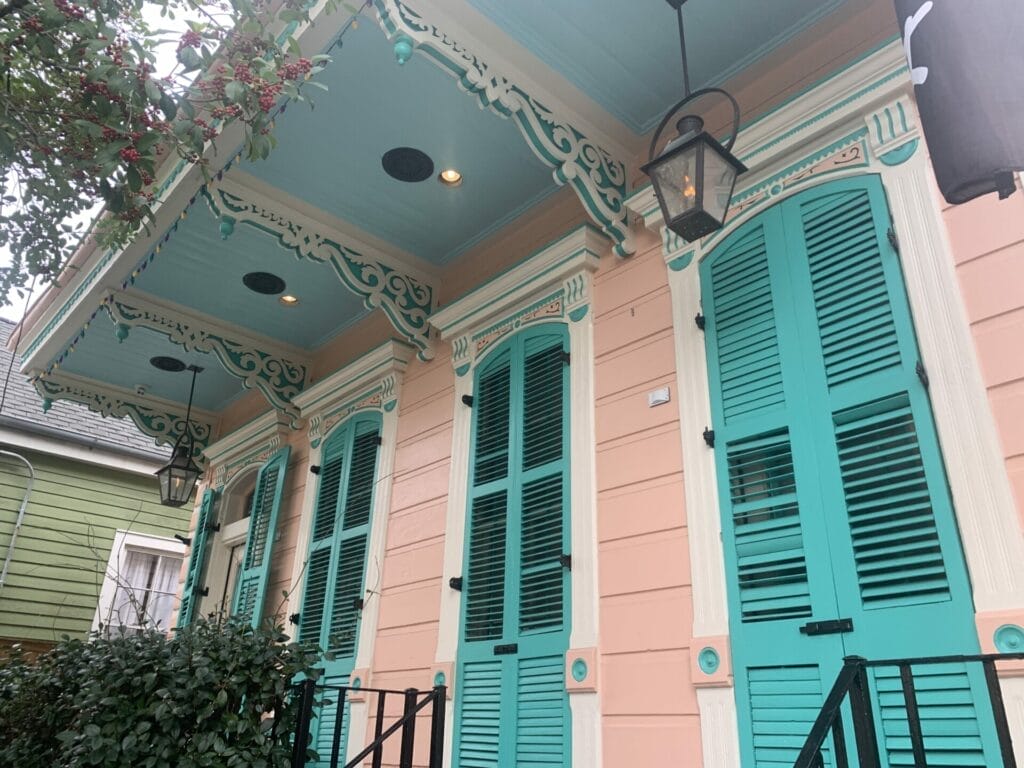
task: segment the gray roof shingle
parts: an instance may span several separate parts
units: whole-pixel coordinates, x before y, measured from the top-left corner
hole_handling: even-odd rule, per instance
[[[6,347],[8,339],[15,326],[12,322],[0,318],[0,389],[10,369],[6,395],[1,416],[31,425],[43,426],[73,435],[95,439],[101,446],[115,450],[127,450],[148,454],[155,460],[166,460],[171,452],[166,446],[157,447],[153,439],[139,431],[129,418],[104,417],[90,411],[83,405],[67,401],[55,401],[49,411],[44,413],[42,407],[42,398],[31,384],[20,372],[21,359],[16,357],[11,369],[11,354]]]

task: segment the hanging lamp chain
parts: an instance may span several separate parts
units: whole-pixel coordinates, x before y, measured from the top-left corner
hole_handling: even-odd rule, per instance
[[[676,6],[680,45],[682,62],[683,78],[684,98],[688,98],[691,93],[685,38],[684,26],[682,12],[682,2]]]

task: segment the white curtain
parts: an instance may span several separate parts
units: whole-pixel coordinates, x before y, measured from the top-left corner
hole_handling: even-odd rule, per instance
[[[113,633],[137,630],[146,627],[167,628],[173,605],[182,558],[127,549],[120,565],[119,573],[112,575],[118,585],[106,623],[109,631]]]

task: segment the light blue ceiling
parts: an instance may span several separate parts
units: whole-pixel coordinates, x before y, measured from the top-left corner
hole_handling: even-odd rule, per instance
[[[298,260],[290,250],[283,249],[273,237],[249,225],[239,224],[227,240],[221,240],[219,221],[205,204],[197,203],[153,261],[137,279],[136,288],[159,298],[217,318],[227,324],[238,325],[254,333],[309,350],[368,313],[361,299],[344,286],[330,265]],[[286,281],[286,292],[298,297],[301,303],[290,307],[282,305],[276,296],[261,295],[246,288],[242,282],[243,274],[256,271],[272,272]]]
[[[666,110],[682,97],[681,62],[675,11],[663,0],[467,0],[505,32],[639,135],[652,131]],[[689,0],[683,7],[692,89],[721,83],[746,68],[841,5],[844,0]]]
[[[214,411],[221,409],[243,390],[241,381],[227,373],[213,354],[186,353],[183,348],[172,343],[163,335],[144,328],[134,328],[124,343],[119,343],[114,332],[114,326],[104,314],[97,316],[73,351],[62,364],[61,371],[81,376],[124,389],[133,390],[141,384],[149,395],[181,403],[187,403],[191,379],[191,372],[167,372],[156,369],[148,361],[154,356],[169,356],[204,368],[197,378],[194,405],[199,408]]]
[[[402,67],[397,64],[392,47],[376,24],[365,23],[345,35],[343,47],[332,52],[333,62],[318,79],[329,87],[326,93],[310,88],[316,110],[294,104],[276,123],[277,146],[268,160],[242,165],[245,171],[410,253],[439,265],[557,189],[549,170],[535,157],[513,123],[479,108],[476,100],[460,91],[455,80],[419,54]],[[415,184],[397,181],[383,173],[381,157],[387,150],[405,145],[425,151],[434,160],[435,172],[453,166],[465,174],[462,186],[446,188],[433,178]]]

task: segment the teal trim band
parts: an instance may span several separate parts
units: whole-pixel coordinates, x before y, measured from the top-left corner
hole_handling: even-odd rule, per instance
[[[571,665],[571,674],[573,678],[577,683],[581,683],[587,678],[589,670],[587,664],[583,658],[576,658]]]
[[[993,641],[996,648],[1000,653],[1018,653],[1024,651],[1024,628],[1014,624],[1007,624],[1001,626],[994,632]]]
[[[574,322],[578,322],[586,317],[589,309],[589,305],[584,305],[571,310],[568,314],[570,319]]]
[[[718,652],[713,648],[709,647],[705,647],[698,653],[698,664],[701,671],[710,676],[719,670],[721,661]]]
[[[903,163],[910,159],[915,153],[919,144],[919,139],[914,139],[900,147],[889,151],[881,155],[879,159],[884,164],[888,166],[895,166]]]

